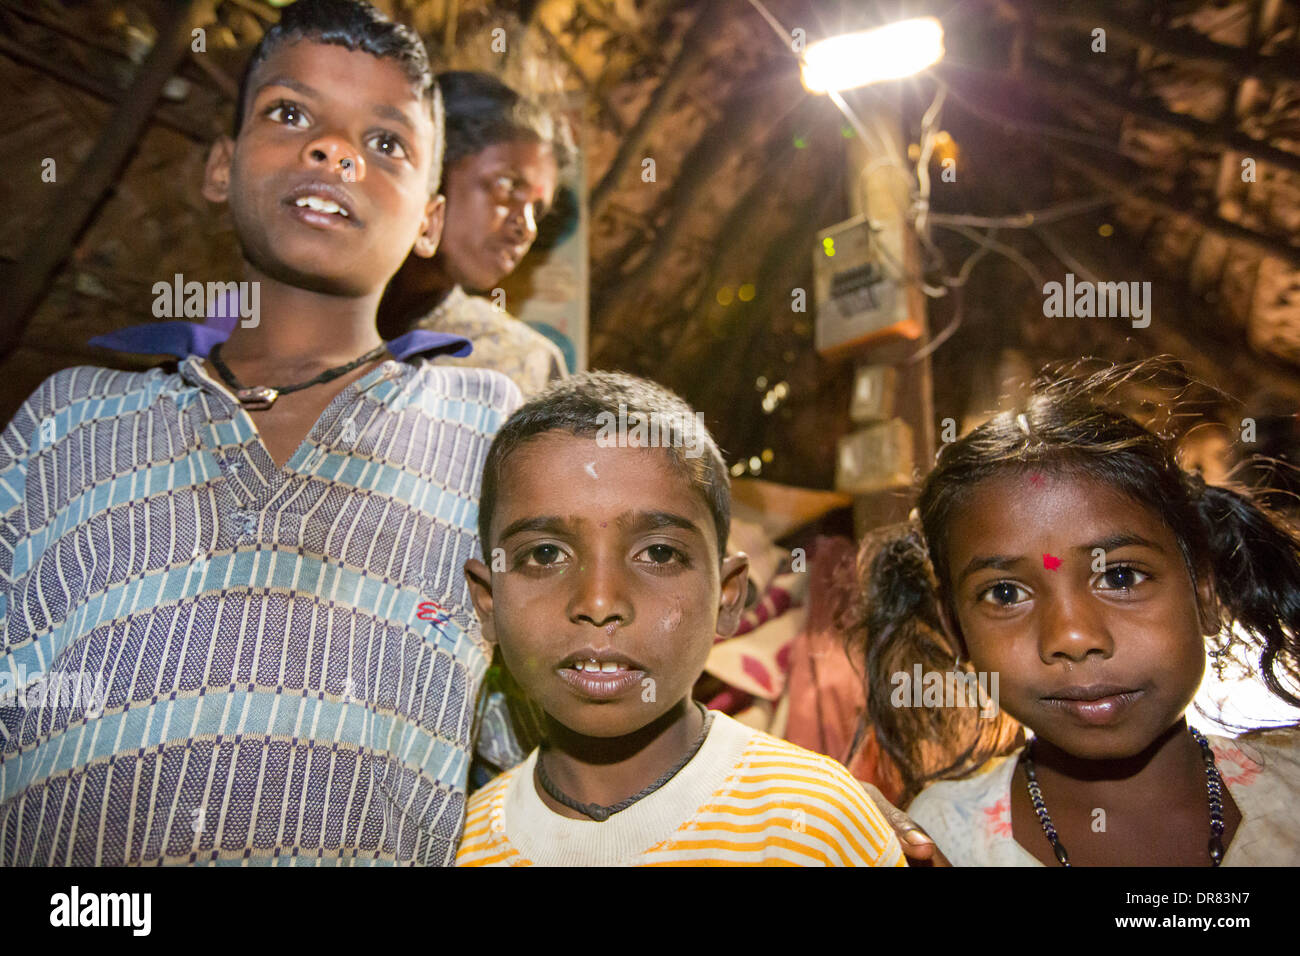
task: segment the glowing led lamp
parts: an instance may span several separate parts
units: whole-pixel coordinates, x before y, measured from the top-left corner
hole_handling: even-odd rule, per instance
[[[943,28],[938,19],[928,17],[905,20],[874,29],[836,36],[812,44],[805,50],[802,67],[802,80],[806,89],[814,93],[838,92],[918,73],[939,61],[944,55]]]

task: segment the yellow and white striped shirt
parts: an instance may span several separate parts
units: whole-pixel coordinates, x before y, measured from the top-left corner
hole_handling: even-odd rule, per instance
[[[533,776],[538,752],[473,795],[468,804],[465,830],[457,857],[457,866],[746,866],[906,866],[901,847],[890,826],[853,777],[836,761],[750,728],[716,711],[713,724],[698,754],[663,787],[603,822],[570,819],[554,812],[538,797]]]

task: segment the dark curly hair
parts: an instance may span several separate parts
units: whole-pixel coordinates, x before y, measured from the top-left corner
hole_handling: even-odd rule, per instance
[[[446,149],[443,163],[447,168],[457,161],[499,143],[530,140],[550,146],[558,168],[563,169],[573,158],[574,145],[567,126],[537,104],[489,74],[475,71],[447,71],[438,74],[437,83],[441,91],[446,113]]]

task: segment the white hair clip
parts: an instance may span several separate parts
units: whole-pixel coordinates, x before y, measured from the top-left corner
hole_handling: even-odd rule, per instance
[[[1030,436],[1030,427],[1025,414],[1021,413],[1016,416],[1016,421],[1019,428],[1023,431],[1026,436]]]

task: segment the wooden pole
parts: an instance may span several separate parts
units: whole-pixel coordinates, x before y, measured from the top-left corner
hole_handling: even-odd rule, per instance
[[[5,36],[0,36],[0,54],[23,64],[63,83],[115,106],[122,102],[123,92],[88,73],[56,61]],[[172,104],[163,104],[155,111],[153,119],[205,147],[214,139],[211,129],[191,119],[189,115]]]

